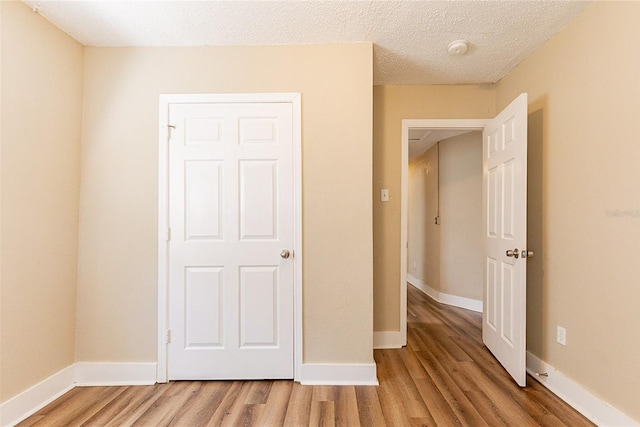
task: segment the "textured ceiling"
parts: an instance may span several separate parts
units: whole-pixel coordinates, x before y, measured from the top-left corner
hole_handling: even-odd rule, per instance
[[[95,46],[166,46],[314,44],[374,42],[374,84],[438,84],[493,83],[501,79],[519,63],[584,9],[589,2],[547,0],[531,1],[292,1],[66,1],[24,0],[27,4],[84,45]],[[447,51],[449,42],[461,38],[470,41],[469,52],[464,56],[450,56]]]

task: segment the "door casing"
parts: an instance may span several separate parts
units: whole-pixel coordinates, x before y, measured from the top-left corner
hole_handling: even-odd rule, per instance
[[[302,214],[302,175],[301,154],[302,150],[301,125],[301,93],[257,93],[252,94],[161,94],[159,98],[158,157],[158,326],[158,340],[157,383],[167,383],[168,298],[169,238],[169,166],[168,145],[170,128],[169,117],[169,105],[179,103],[291,103],[293,114],[293,169],[294,241],[293,247],[294,289],[294,380],[299,382],[300,368],[302,361]]]

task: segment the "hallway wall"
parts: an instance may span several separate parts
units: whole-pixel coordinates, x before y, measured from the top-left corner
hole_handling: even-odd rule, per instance
[[[440,292],[447,294],[482,301],[483,254],[484,243],[482,237],[482,133],[477,131],[444,140],[440,144],[440,240]]]

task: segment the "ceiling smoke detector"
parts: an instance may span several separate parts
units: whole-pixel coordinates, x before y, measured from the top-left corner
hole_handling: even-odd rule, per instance
[[[463,55],[467,52],[468,48],[468,43],[466,40],[460,39],[458,40],[452,41],[448,46],[448,50],[449,54],[454,55]]]

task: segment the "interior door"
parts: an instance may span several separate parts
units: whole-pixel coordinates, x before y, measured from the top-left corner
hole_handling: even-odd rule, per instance
[[[213,103],[171,104],[169,114],[171,133],[169,144],[169,318],[170,340],[167,351],[168,379],[261,379],[294,378],[294,338],[293,252],[294,231],[293,178],[293,109],[291,103]]]
[[[527,236],[527,94],[521,94],[493,120],[483,130],[483,206],[485,250],[485,266],[483,302],[484,306],[482,331],[484,343],[520,386],[526,386],[526,258],[532,254],[526,250]]]

